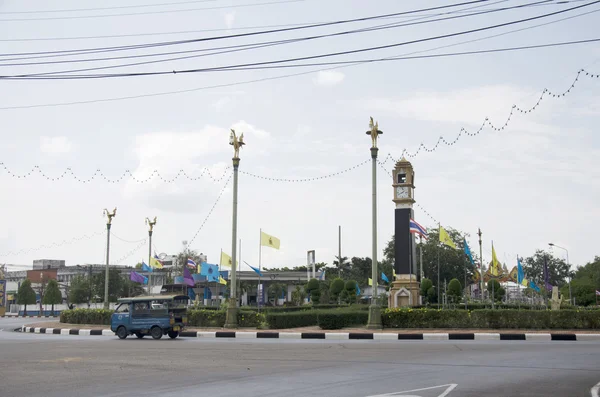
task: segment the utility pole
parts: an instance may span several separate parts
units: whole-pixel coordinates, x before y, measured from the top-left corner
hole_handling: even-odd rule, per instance
[[[479,271],[480,275],[481,293],[482,304],[484,301],[484,281],[483,266],[482,245],[482,233],[479,227],[478,232],[479,239],[480,257],[480,267]]]
[[[380,308],[377,301],[378,274],[377,265],[377,186],[376,182],[377,160],[378,151],[377,142],[378,136],[383,133],[378,129],[378,125],[371,117],[369,126],[370,130],[365,133],[371,136],[372,142],[372,146],[370,149],[372,161],[372,292],[372,297],[369,311],[367,329],[381,329],[382,327]]]
[[[233,166],[233,200],[232,223],[232,271],[230,295],[230,302],[227,310],[226,317],[225,328],[238,328],[238,322],[237,315],[238,311],[237,288],[237,278],[236,272],[237,266],[237,215],[238,193],[238,172],[240,161],[239,154],[239,150],[245,143],[243,140],[243,132],[238,138],[234,130],[231,128],[230,140],[229,144],[233,146],[234,150],[234,157],[232,158]]]
[[[110,242],[110,233],[112,221],[112,218],[116,216],[116,211],[117,210],[116,206],[111,214],[106,208],[103,213],[108,217],[107,224],[107,246],[106,259],[105,280],[104,303],[104,309],[109,309],[109,302],[108,298],[109,290],[109,264]]]
[[[150,226],[148,231],[149,237],[149,247],[148,262],[148,266],[151,266],[152,248],[152,243],[153,227],[156,225],[157,221],[157,217],[155,216],[153,221],[152,221],[148,218],[145,219],[146,225]],[[152,286],[152,275],[150,272],[149,277],[148,295],[150,295]]]
[[[572,281],[571,276],[571,270],[569,260],[569,254],[567,249],[565,248],[549,242],[549,246],[554,247],[556,247],[562,249],[566,252],[566,256],[568,269],[569,281],[569,301],[571,305],[574,305],[573,298],[572,300],[571,281]]]
[[[341,225],[339,225],[338,228],[338,258],[339,272],[338,277],[341,278],[342,266],[341,239]]]

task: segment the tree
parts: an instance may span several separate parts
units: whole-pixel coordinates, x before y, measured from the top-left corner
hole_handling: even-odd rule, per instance
[[[54,314],[54,305],[62,303],[62,295],[58,284],[56,280],[51,279],[48,283],[45,293],[42,299],[42,303],[46,305],[52,305],[51,310],[53,316]]]
[[[114,269],[109,269],[109,281],[108,302],[116,302],[119,297],[123,295],[123,287],[125,280],[121,275],[119,270],[112,268]],[[93,276],[92,281],[92,291],[94,296],[98,296],[102,302],[104,301],[105,287],[105,273],[103,272]]]
[[[17,296],[17,304],[24,305],[24,315],[27,316],[27,305],[36,304],[36,295],[31,285],[31,281],[29,279],[25,279],[21,284],[18,289]]]
[[[349,280],[345,283],[344,290],[346,293],[346,302],[349,303],[356,303],[357,299],[357,289],[358,283],[354,280]]]
[[[330,296],[334,301],[339,302],[340,294],[341,294],[345,287],[345,282],[340,278],[335,278],[331,283],[329,290]]]
[[[569,271],[569,266],[561,259],[557,258],[542,250],[536,250],[535,255],[525,258],[522,263],[525,275],[528,280],[533,280],[543,291],[545,287],[544,278],[544,260],[546,257],[548,265],[549,281],[551,285],[560,287],[565,284],[567,278],[572,275]]]
[[[454,278],[449,283],[447,289],[447,293],[453,303],[455,303],[459,302],[463,294],[462,293],[462,287],[460,282],[458,279]]]
[[[437,289],[433,286],[427,290],[427,300],[429,304],[433,304],[438,302],[437,299],[438,295],[437,294]]]
[[[132,297],[142,295],[145,291],[143,286],[139,283],[126,279],[121,278],[121,289],[118,295],[122,297],[124,296],[128,297]],[[109,287],[110,289],[110,284]]]
[[[335,256],[336,259],[333,261],[333,265],[336,267],[337,273],[337,277],[342,278],[343,278],[347,275],[350,270],[351,266],[350,262],[347,257],[343,256],[341,259],[341,263],[339,256]]]
[[[584,278],[577,278],[572,280],[571,285],[571,295],[574,299],[576,305],[585,306],[595,304],[596,300],[596,296],[595,294],[596,288],[592,280]],[[569,288],[568,283],[561,288],[560,292],[563,297],[569,297]]]
[[[593,262],[589,262],[584,266],[578,266],[573,279],[585,280],[589,282],[593,285],[595,289],[600,291],[600,256],[596,256]]]
[[[421,296],[425,297],[427,296],[427,292],[432,286],[433,288],[433,284],[431,280],[427,278],[423,278],[420,285],[420,292]]]
[[[450,227],[444,227],[457,247],[457,250],[439,243],[439,233],[437,227],[432,228],[428,228],[428,239],[423,239],[422,250],[422,256],[423,260],[422,269],[424,274],[429,278],[433,280],[437,280],[438,268],[438,253],[440,269],[439,267],[440,280],[457,278],[455,279],[464,280],[466,269],[467,275],[467,280],[472,280],[475,268],[470,262],[464,251],[464,237],[469,235]],[[394,263],[395,259],[395,236],[392,237],[384,250],[385,260],[390,263]],[[473,252],[474,261],[477,261],[477,256]]]
[[[90,278],[86,277],[82,275],[76,275],[70,284],[68,291],[68,297],[69,303],[73,303],[78,304],[87,302],[91,300],[92,296],[92,292],[91,287]]]
[[[494,301],[501,301],[505,294],[505,290],[501,286],[498,280],[494,279],[491,279],[488,281],[487,288],[490,296],[492,296],[492,292],[493,290]]]
[[[307,284],[305,288],[306,292],[310,295],[310,299],[313,304],[318,303],[321,296],[320,285],[319,281],[316,279],[310,279]]]
[[[201,263],[200,254],[197,253],[197,251],[189,249],[186,244],[183,250],[178,254],[173,264],[173,269],[176,274],[182,274],[183,270],[183,266],[185,266],[189,257],[191,259],[198,265],[202,264]]]
[[[304,300],[306,297],[306,293],[302,287],[298,285],[296,285],[295,289],[292,293],[292,300],[293,304],[297,306],[301,306],[303,304]]]
[[[282,284],[278,283],[274,283],[270,285],[269,286],[267,291],[269,299],[274,299],[274,305],[277,306],[277,302],[285,292],[285,286]]]

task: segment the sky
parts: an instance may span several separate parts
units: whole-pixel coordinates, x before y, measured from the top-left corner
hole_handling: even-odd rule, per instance
[[[371,257],[371,180],[369,116],[380,124],[379,158],[383,165],[377,168],[378,255],[394,233],[394,209],[391,171],[405,151],[416,172],[415,220],[427,227],[451,227],[466,233],[472,251],[478,252],[477,229],[483,232],[483,257],[490,261],[492,240],[499,258],[511,269],[517,255],[527,257],[552,242],[567,249],[572,266],[583,265],[598,255],[596,222],[600,217],[600,137],[596,130],[600,113],[600,79],[580,76],[574,88],[559,98],[545,95],[533,112],[515,112],[501,132],[487,126],[475,134],[485,120],[502,127],[514,106],[527,110],[535,105],[544,89],[560,94],[570,87],[581,68],[600,74],[600,44],[591,43],[517,51],[355,64],[295,68],[188,73],[81,80],[1,80],[0,196],[0,261],[14,271],[30,268],[34,259],[64,259],[68,265],[106,262],[105,208],[118,210],[112,226],[110,264],[133,265],[148,256],[146,217],[157,217],[152,249],[158,253],[177,254],[186,240],[189,247],[207,255],[209,263],[218,263],[221,250],[232,253],[232,201],[230,128],[244,135],[246,144],[240,151],[238,226],[242,261],[258,266],[260,230],[281,239],[281,249],[262,248],[263,268],[305,265],[307,250],[315,250],[317,262],[332,263],[338,250],[338,226],[342,228],[342,256]],[[481,28],[550,13],[590,3],[586,1],[555,2],[464,17],[468,14],[535,2],[491,1],[388,18],[308,29],[160,47],[65,57],[24,59],[26,53],[119,46],[214,37],[313,23],[328,22],[403,12],[448,4],[442,1],[348,0],[261,1],[255,0],[173,1],[136,0],[95,2],[87,1],[24,2],[0,0],[1,75],[16,75],[98,67],[148,61],[144,58],[34,65],[20,63],[127,56],[204,49],[320,35],[404,22],[408,25],[179,60],[86,72],[115,73],[169,71],[278,60],[390,45]],[[313,59],[311,63],[470,51],[594,39],[600,8],[599,4],[556,15],[478,32],[345,55]],[[440,137],[451,143],[463,128],[467,131],[456,143],[413,155],[422,144],[432,149]],[[190,178],[172,180],[182,169]],[[555,255],[565,259],[564,251],[554,248]],[[149,58],[164,59],[198,52]],[[463,17],[431,22],[434,18]]]

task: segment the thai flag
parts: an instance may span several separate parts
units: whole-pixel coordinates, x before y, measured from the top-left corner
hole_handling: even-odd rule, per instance
[[[187,266],[192,269],[196,270],[197,268],[197,264],[190,258],[188,258],[187,261]]]
[[[409,223],[410,229],[410,233],[413,233],[421,235],[421,236],[426,238],[428,237],[426,229],[414,220],[412,218]]]

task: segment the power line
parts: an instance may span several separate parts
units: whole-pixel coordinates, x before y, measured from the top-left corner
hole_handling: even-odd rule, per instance
[[[216,206],[219,202],[223,193],[224,193],[233,175],[233,173],[231,173],[228,179],[227,179],[216,200],[212,206],[208,213],[194,235],[189,242],[189,244],[193,244],[192,243],[198,235],[200,231],[201,231],[212,214]]]
[[[43,245],[33,248],[23,249],[15,251],[9,251],[5,253],[0,254],[0,257],[13,256],[17,255],[26,254],[38,251],[42,249],[49,249],[61,247],[65,245],[69,245],[83,240],[89,240],[104,234],[104,230],[87,235],[87,234],[78,237],[74,237],[70,239],[63,240],[61,241]]]
[[[122,6],[102,7],[90,8],[70,9],[48,10],[20,11],[8,11],[0,12],[0,15],[23,14],[33,14],[70,12],[91,11],[98,11],[118,9],[146,8],[151,7],[171,6],[174,5],[187,4],[200,3],[215,2],[219,0],[189,0],[187,1],[183,1],[167,3],[144,4],[140,5],[130,5]]]
[[[435,7],[373,16],[342,20],[331,22],[307,25],[278,29],[263,30],[261,31],[236,34],[184,40],[145,43],[123,46],[97,47],[67,50],[36,52],[8,53],[0,54],[1,57],[11,56],[30,55],[63,54],[67,53],[70,54],[82,52],[110,50],[108,51],[119,51],[132,49],[149,48],[164,46],[185,44],[201,42],[253,36],[316,28],[320,27],[329,26],[380,19],[387,17],[413,14],[425,11],[430,11],[486,2],[491,0],[471,0],[471,1]]]
[[[133,37],[156,36],[176,35],[225,31],[244,30],[267,29],[327,23],[332,21],[322,22],[311,21],[313,22],[306,22],[285,24],[267,25],[243,26],[227,28],[222,28],[176,31],[139,33],[108,35],[84,36],[54,37],[12,38],[14,39],[0,39],[0,42],[17,42],[40,41],[54,41],[87,40],[101,39],[122,38]],[[557,2],[540,4],[534,6],[554,6],[585,1],[587,0],[557,0]],[[386,17],[386,19],[393,18],[404,18],[408,16],[399,16],[395,17]],[[435,16],[439,14],[421,14],[421,16]],[[457,10],[456,13],[467,12],[463,10]],[[503,0],[499,2],[504,2],[509,0]]]
[[[72,59],[56,61],[27,62],[15,63],[0,63],[0,67],[13,66],[30,66],[54,64],[108,61],[124,59],[141,58],[180,54],[214,51],[221,50],[236,49],[236,51],[224,51],[207,55],[213,55],[239,51],[240,50],[262,48],[274,45],[286,44],[317,39],[359,33],[368,32],[393,28],[410,26],[472,16],[517,8],[527,7],[538,3],[502,8],[446,18],[434,19],[422,21],[430,17],[422,17],[414,18],[405,23],[388,23],[369,27],[319,35],[288,39],[226,46],[187,50],[142,54],[97,58]],[[128,66],[134,66],[153,63],[157,63],[206,56],[202,54],[203,55],[179,57],[153,61],[128,64],[114,65],[103,67],[75,70],[76,71],[84,71],[117,68]],[[1,59],[0,62],[4,62],[20,60],[26,60],[72,56],[71,54],[57,54],[53,55],[33,56]],[[436,16],[446,15],[455,13],[453,10],[448,12],[436,14]],[[482,7],[482,5],[471,7],[469,9]],[[90,54],[86,53],[82,55]]]
[[[79,79],[94,78],[127,77],[152,76],[168,74],[202,72],[212,70],[222,70],[228,68],[240,68],[254,66],[259,66],[277,64],[338,56],[367,52],[391,48],[452,37],[498,28],[526,22],[560,14],[592,5],[600,3],[600,0],[597,0],[586,4],[550,13],[535,16],[480,28],[440,35],[397,43],[344,51],[300,57],[283,59],[272,61],[268,61],[200,69],[194,69],[178,71],[144,72],[95,75],[63,75],[55,77],[33,77],[35,74],[12,76],[2,76],[2,78],[21,79]]]
[[[340,65],[367,63],[373,63],[394,61],[424,59],[447,57],[482,54],[545,48],[555,47],[579,44],[587,44],[600,41],[600,38],[589,39],[574,41],[534,45],[482,50],[478,50],[459,52],[414,56],[392,57],[357,60],[286,65],[269,66],[227,67],[221,67],[167,72],[134,74],[134,76],[144,76],[166,74],[198,73],[236,71],[253,70],[278,69],[304,67]],[[114,74],[112,75],[102,75],[82,76],[78,75],[68,76],[51,76],[47,77],[38,75],[12,76],[4,76],[0,75],[0,79],[13,80],[70,80],[119,77],[134,77],[129,74]]]
[[[255,7],[260,6],[285,4],[303,2],[307,0],[276,0],[274,1],[264,2],[233,5],[195,8],[181,9],[174,10],[154,11],[138,12],[115,14],[98,14],[74,16],[50,17],[26,18],[18,18],[0,19],[0,22],[16,22],[39,21],[64,20],[89,19],[98,18],[104,18],[130,16],[135,16],[161,14],[187,12],[214,10],[221,9],[242,8]]]

